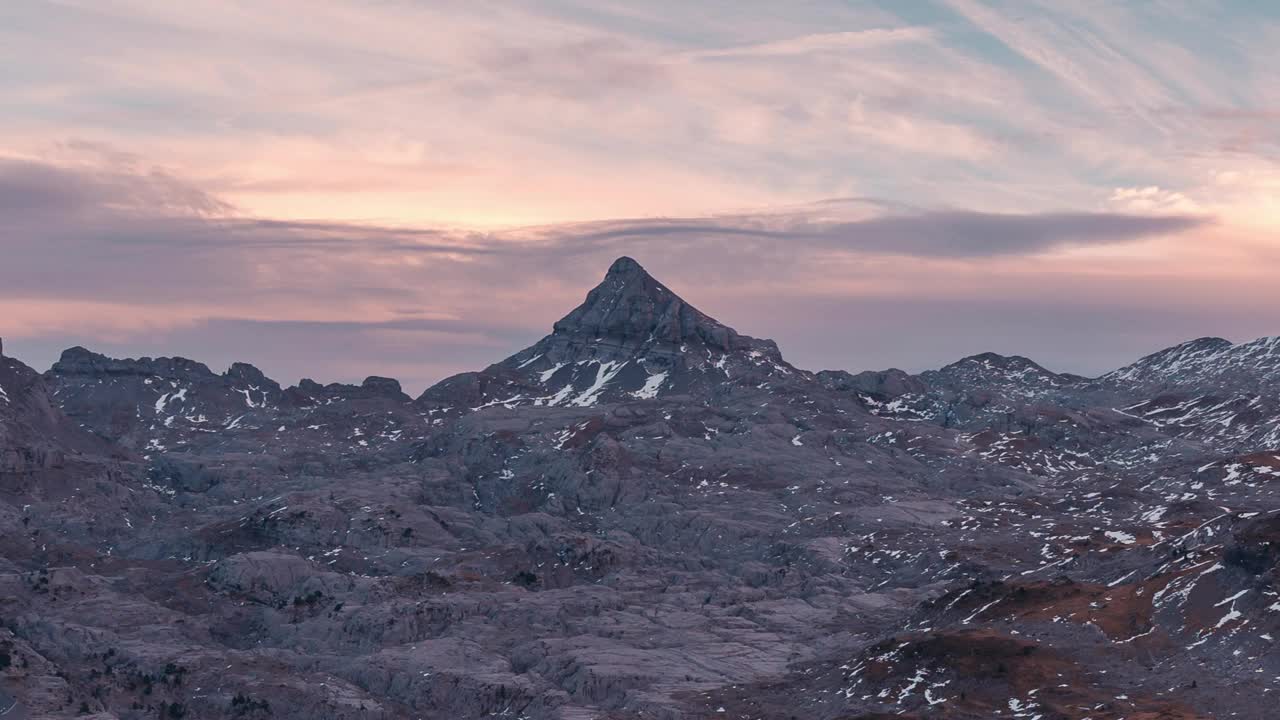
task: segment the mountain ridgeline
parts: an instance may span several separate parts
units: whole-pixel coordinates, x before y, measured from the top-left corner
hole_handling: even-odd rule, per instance
[[[221,373],[187,358],[116,359],[72,347],[43,375],[0,352],[0,710],[12,717],[175,718],[775,718],[1108,719],[1270,718],[1263,699],[1280,689],[1280,338],[1240,344],[1205,337],[1155,353],[1095,379],[1053,372],[1024,357],[978,354],[934,371],[810,372],[789,365],[774,342],[745,336],[696,309],[629,258],[619,258],[587,297],[536,344],[484,369],[450,377],[411,399],[392,378],[284,387],[244,362]]]
[[[603,282],[589,292],[584,303],[554,324],[553,332],[538,343],[479,373],[469,373],[451,378],[428,390],[418,403],[440,407],[497,405],[588,406],[603,402],[653,398],[661,394],[714,396],[726,382],[739,386],[800,373],[783,361],[775,343],[742,335],[702,313],[652,277],[634,260],[623,256],[610,267]]]

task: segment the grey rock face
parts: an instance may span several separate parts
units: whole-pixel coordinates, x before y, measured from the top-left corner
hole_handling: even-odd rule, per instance
[[[1280,506],[1280,419],[1269,388],[1280,364],[1268,339],[1238,346],[1209,339],[1170,349],[1096,380],[1051,372],[1026,358],[979,354],[928,373],[805,371],[787,365],[772,342],[747,337],[705,316],[624,257],[546,339],[486,369],[448,379],[411,401],[392,379],[283,388],[247,364],[219,374],[189,359],[116,360],[74,348],[43,377],[9,357],[0,363],[0,697],[30,717],[171,718],[824,718],[1270,718],[1262,699],[1277,691],[1280,584],[1276,508]]]
[[[585,351],[591,358],[623,360],[643,349],[679,360],[682,346],[706,347],[723,353],[747,348],[760,342],[745,338],[694,308],[653,278],[634,259],[623,257],[614,262],[602,283],[589,293],[584,303],[555,324],[553,333],[545,346],[553,361],[573,362],[582,358]]]
[[[46,385],[38,374],[17,360],[0,355],[0,472],[18,475],[62,467],[82,454],[110,454],[110,445],[97,439],[67,420],[51,401]]]
[[[1103,377],[1103,381],[1169,385],[1188,383],[1202,383],[1211,375],[1219,374],[1237,364],[1231,360],[1250,353],[1242,353],[1230,342],[1222,338],[1208,337],[1183,343],[1147,356],[1130,365],[1107,374]]]
[[[1275,420],[1280,417],[1280,335],[1235,345],[1220,338],[1201,338],[1148,356],[1131,365],[1099,378],[1099,386],[1126,394],[1140,394],[1141,400],[1124,406],[1123,410],[1181,436],[1243,451],[1259,448],[1280,446],[1280,427]]]
[[[421,406],[442,409],[473,408],[487,405],[520,406],[593,406],[601,403],[673,395],[710,396],[725,384],[758,384],[769,381],[786,381],[807,375],[785,363],[775,343],[744,336],[697,310],[652,277],[633,259],[622,257],[610,267],[603,282],[588,293],[585,302],[554,324],[553,332],[533,346],[479,373],[462,374],[428,390],[418,401]]]
[[[278,404],[281,398],[281,388],[251,365],[237,363],[223,375],[216,374],[202,363],[178,357],[170,358],[112,359],[76,346],[65,351],[45,377],[65,413],[74,420],[131,449],[143,451],[167,447],[171,437],[193,429],[208,430],[228,426],[233,419],[253,410]]]
[[[393,378],[369,377],[360,386],[335,383],[324,385],[305,379],[298,386],[285,389],[251,365],[236,362],[224,374],[216,374],[203,364],[181,358],[118,360],[73,347],[43,376],[63,411],[75,422],[148,460],[160,458],[163,453],[201,454],[215,447],[220,452],[248,452],[277,442],[297,449],[308,448],[332,460],[385,447],[424,425],[424,419],[410,408],[410,400]]]

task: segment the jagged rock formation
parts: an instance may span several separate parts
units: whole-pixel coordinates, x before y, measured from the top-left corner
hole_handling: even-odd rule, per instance
[[[210,450],[251,452],[264,444],[314,448],[335,458],[380,449],[422,426],[424,420],[408,406],[410,400],[395,379],[372,376],[358,386],[335,383],[324,385],[304,379],[295,387],[283,388],[252,365],[236,362],[223,374],[214,373],[205,364],[182,358],[111,359],[78,347],[67,350],[44,376],[63,411],[73,420],[120,445],[143,454],[149,459],[172,449],[185,454]]]
[[[455,376],[428,390],[419,400],[420,405],[437,409],[474,408],[490,405],[516,406],[589,406],[632,399],[650,399],[665,395],[714,396],[723,384],[755,384],[802,374],[784,361],[775,343],[744,336],[702,313],[653,278],[634,260],[625,256],[612,263],[603,282],[588,293],[585,302],[554,324],[553,332],[534,345],[481,372]]]
[[[1176,346],[1143,358],[1131,365],[1108,374],[1098,380],[1101,386],[1132,395],[1137,391],[1142,400],[1125,406],[1123,410],[1160,427],[1168,433],[1242,451],[1280,446],[1280,367],[1280,335],[1237,345],[1220,338],[1203,338]]]
[[[95,439],[66,419],[51,401],[46,387],[40,376],[28,367],[15,359],[4,356],[0,345],[0,472],[12,475],[20,475],[62,467],[80,455],[110,453],[110,444]]]
[[[44,376],[0,356],[0,621],[0,711],[17,717],[180,718],[795,718],[1261,718],[1280,681],[1280,555],[1276,554],[1280,455],[1276,339],[1235,346],[1212,338],[1175,347],[1095,380],[1052,372],[1025,358],[981,354],[928,373],[804,371],[785,363],[773,342],[746,337],[699,312],[626,257],[543,340],[486,369],[450,378],[412,400],[390,379],[284,388],[247,364],[220,373],[182,358],[115,360],[75,347]]]
[[[1223,338],[1202,338],[1175,346],[1143,358],[1133,364],[1107,374],[1101,380],[1108,383],[1153,386],[1158,388],[1228,386],[1251,385],[1260,389],[1274,389],[1280,382],[1280,336],[1263,338],[1236,346]]]

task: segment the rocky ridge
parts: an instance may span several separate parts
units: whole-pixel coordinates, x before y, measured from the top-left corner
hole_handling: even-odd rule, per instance
[[[612,263],[602,283],[588,293],[584,303],[554,324],[553,332],[534,345],[478,373],[467,373],[447,379],[418,398],[420,406],[442,409],[533,406],[592,406],[598,404],[671,395],[712,397],[733,387],[808,376],[785,362],[775,343],[745,336],[700,312],[651,276],[634,259],[623,257]]]

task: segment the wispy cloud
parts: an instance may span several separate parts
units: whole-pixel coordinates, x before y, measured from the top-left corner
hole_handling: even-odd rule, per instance
[[[540,333],[574,304],[617,254],[638,255],[677,286],[686,281],[717,295],[732,295],[747,285],[767,294],[780,283],[811,283],[815,297],[841,291],[857,296],[894,296],[898,291],[878,286],[870,266],[932,267],[929,273],[968,274],[993,261],[1031,261],[1070,248],[1112,247],[1150,239],[1171,239],[1206,226],[1204,216],[1068,212],[1015,215],[952,210],[910,210],[875,201],[847,199],[764,211],[700,217],[619,220],[537,226],[489,232],[247,217],[190,182],[97,151],[74,164],[44,164],[31,160],[0,160],[0,206],[6,207],[8,261],[0,269],[0,306],[21,317],[2,331],[45,343],[57,338],[116,346],[157,346],[161,337],[199,351],[217,346],[201,336],[241,339],[254,331],[291,349],[263,350],[268,357],[287,358],[289,374],[307,374],[299,349],[318,346],[416,348],[423,362],[406,380],[411,388],[433,379],[432,372],[456,371],[494,361]],[[374,353],[350,351],[325,361],[326,368],[352,368],[356,356],[382,369]]]
[[[1267,61],[1280,37],[1280,13],[1265,6],[1219,9],[1188,0],[1143,3],[938,0],[917,3],[817,2],[794,6],[652,2],[359,3],[342,0],[255,1],[0,3],[0,203],[5,259],[0,265],[0,331],[25,342],[97,339],[121,348],[174,341],[205,349],[202,332],[239,341],[263,323],[285,323],[297,347],[323,346],[351,333],[408,366],[411,354],[424,358],[418,379],[491,361],[497,345],[538,332],[575,303],[615,254],[630,253],[742,329],[829,350],[809,358],[813,364],[856,366],[875,357],[853,336],[882,333],[862,308],[914,339],[968,327],[978,344],[1031,316],[999,309],[1012,298],[1053,296],[1065,317],[1084,318],[1106,296],[1115,315],[1177,335],[1227,331],[1199,325],[1208,316],[1239,331],[1275,332],[1239,301],[1275,304],[1261,269],[1274,260],[1280,223],[1279,84]],[[775,312],[838,308],[841,324],[773,319]],[[968,308],[982,322],[929,322],[929,309]],[[292,373],[302,358],[277,360]]]
[[[11,71],[0,82],[5,97],[1,126],[8,151],[30,154],[73,136],[105,141],[162,163],[257,216],[497,226],[668,214],[691,215],[860,193],[987,212],[1097,211],[1114,187],[1158,186],[1185,193],[1213,191],[1203,180],[1214,172],[1243,168],[1276,144],[1275,131],[1259,115],[1280,106],[1280,91],[1261,62],[1280,30],[1273,12],[1214,13],[1199,3],[1007,3],[970,0],[905,5],[818,3],[767,15],[748,5],[727,16],[685,3],[585,7],[572,3],[351,3],[338,0],[273,0],[246,6],[195,0],[178,8],[147,2],[11,4],[0,10],[0,58]],[[53,43],[79,52],[52,58],[42,51]]]

